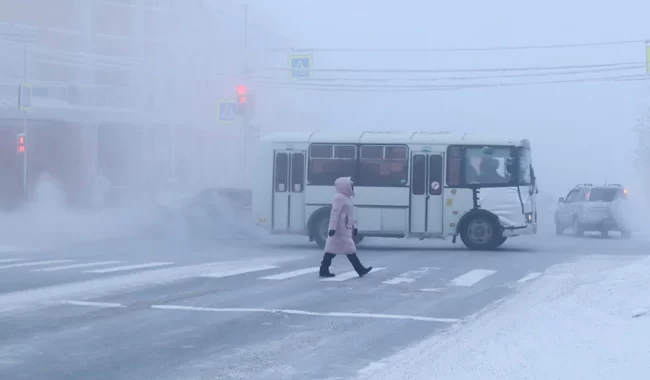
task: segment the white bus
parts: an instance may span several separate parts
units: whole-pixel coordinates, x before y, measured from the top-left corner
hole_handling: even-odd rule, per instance
[[[355,214],[358,224],[358,243],[363,237],[434,238],[459,237],[468,248],[482,250],[498,248],[508,237],[537,233],[536,184],[531,158],[531,148],[528,140],[482,138],[465,135],[455,136],[445,132],[371,132],[324,132],[275,134],[260,139],[253,189],[253,215],[256,224],[275,234],[303,234],[323,248],[326,238],[335,179],[344,176],[352,177],[355,187]]]

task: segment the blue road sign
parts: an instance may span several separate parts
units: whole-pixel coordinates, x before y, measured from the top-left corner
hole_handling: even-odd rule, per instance
[[[223,123],[227,123],[236,122],[238,113],[237,110],[237,103],[232,101],[223,101],[219,102],[218,109],[218,114],[219,122]]]
[[[312,55],[290,55],[289,58],[289,77],[292,79],[298,79],[307,78],[311,77],[312,63]]]

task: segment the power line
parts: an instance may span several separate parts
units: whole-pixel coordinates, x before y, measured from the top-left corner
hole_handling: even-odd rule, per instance
[[[582,65],[548,66],[526,67],[520,67],[516,68],[512,67],[504,68],[481,68],[459,69],[379,69],[357,68],[347,68],[311,69],[312,72],[323,72],[354,73],[366,72],[369,73],[438,73],[481,72],[502,72],[525,71],[559,70],[578,69],[590,69],[625,66],[646,65],[646,62],[621,62],[617,63],[610,63]],[[274,71],[281,71],[290,72],[293,68],[285,67],[267,67],[259,70]]]
[[[399,81],[406,82],[422,82],[443,81],[452,80],[463,81],[481,79],[501,79],[514,78],[537,77],[586,74],[635,70],[645,68],[646,64],[637,64],[635,65],[582,70],[564,71],[559,71],[532,73],[504,74],[494,75],[460,76],[421,77],[388,77],[384,78],[376,77],[337,77],[309,78],[306,82],[318,84],[324,82],[370,82],[368,83],[395,82]],[[249,79],[256,80],[271,80],[276,79],[278,77],[253,75]]]
[[[317,48],[313,47],[295,48],[286,47],[274,48],[267,48],[268,51],[281,52],[302,52],[306,51],[319,52],[335,52],[358,53],[381,52],[394,52],[398,53],[421,52],[465,52],[488,51],[536,50],[545,49],[558,49],[605,46],[612,46],[645,43],[649,40],[643,39],[625,40],[601,42],[590,42],[582,43],[560,44],[536,45],[504,46],[497,46],[470,48],[469,47],[459,48]]]
[[[643,75],[634,75],[616,76],[593,78],[583,78],[556,80],[507,83],[487,83],[465,84],[431,85],[367,85],[357,84],[353,85],[337,84],[318,84],[302,83],[289,84],[285,82],[265,83],[271,86],[292,89],[309,90],[329,92],[425,92],[450,90],[475,89],[501,87],[526,86],[556,84],[582,83],[599,82],[640,82],[650,80],[650,77]]]

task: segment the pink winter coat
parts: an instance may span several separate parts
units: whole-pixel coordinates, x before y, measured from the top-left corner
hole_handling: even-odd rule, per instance
[[[356,253],[356,246],[353,239],[353,229],[356,228],[356,221],[354,218],[354,205],[351,198],[354,194],[353,189],[353,183],[350,177],[341,177],[336,180],[334,185],[337,193],[333,201],[329,224],[329,230],[336,230],[334,236],[328,237],[325,246],[325,252],[335,254],[352,254]]]

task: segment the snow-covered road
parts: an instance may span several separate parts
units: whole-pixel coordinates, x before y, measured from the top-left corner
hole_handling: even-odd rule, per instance
[[[499,252],[470,252],[460,245],[441,242],[368,239],[359,254],[363,262],[377,269],[361,280],[352,274],[347,260],[336,258],[333,270],[339,276],[330,280],[319,280],[316,271],[322,253],[303,238],[270,238],[256,241],[236,239],[207,242],[161,236],[157,239],[118,239],[80,244],[48,250],[20,250],[8,248],[0,252],[0,378],[15,379],[284,379],[351,379],[363,368],[377,368],[377,363],[450,328],[462,333],[477,314],[518,293],[526,294],[552,278],[578,273],[569,263],[583,258],[604,268],[634,262],[646,256],[642,242],[631,240],[538,236],[511,240]],[[396,364],[381,370],[378,377],[403,366]],[[415,370],[415,362],[407,368]]]
[[[480,314],[465,324],[458,325],[442,334],[428,339],[387,359],[372,364],[360,371],[358,379],[389,380],[478,380],[491,379],[514,380],[565,380],[582,379],[599,380],[647,378],[650,374],[650,347],[647,341],[650,331],[650,258],[635,261],[619,260],[616,256],[594,257],[586,256],[577,261],[553,267],[535,281],[523,287],[516,295],[490,310]]]

